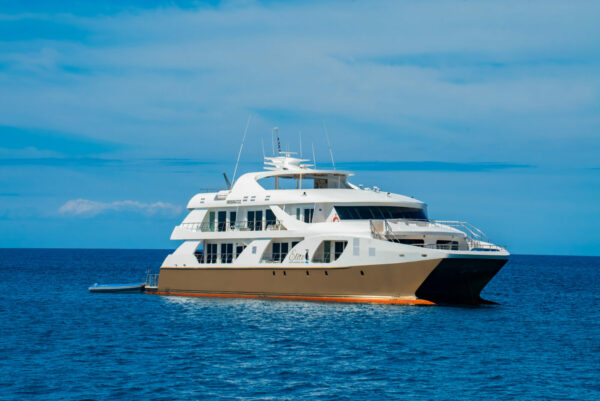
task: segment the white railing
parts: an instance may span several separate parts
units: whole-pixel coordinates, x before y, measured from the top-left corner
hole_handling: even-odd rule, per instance
[[[484,232],[468,222],[458,221],[429,220],[393,219],[385,219],[383,220],[370,220],[370,225],[373,236],[380,239],[390,239],[390,236],[401,234],[401,232],[395,232],[390,224],[391,223],[403,222],[409,224],[441,226],[451,227],[465,234],[465,239],[470,250],[480,249],[485,250],[500,250],[504,248],[500,246],[492,244],[490,240]],[[427,248],[449,250],[455,250],[456,245],[451,244],[416,244],[416,246]]]
[[[159,274],[155,274],[147,273],[146,275],[146,279],[145,284],[146,282],[146,287],[156,288],[158,285]]]
[[[180,225],[184,230],[194,232],[218,232],[241,231],[285,230],[285,228],[279,220],[266,220],[263,225],[262,221],[243,220],[232,223],[221,222],[207,223],[183,223]]]
[[[486,234],[481,230],[467,222],[459,221],[453,221],[433,220],[432,223],[438,225],[448,226],[455,229],[461,231],[467,235],[467,238],[478,241],[483,242],[490,242],[490,241]]]

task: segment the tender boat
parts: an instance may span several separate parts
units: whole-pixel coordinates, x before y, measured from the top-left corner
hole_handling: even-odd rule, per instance
[[[248,173],[228,185],[228,189],[197,194],[188,202],[189,215],[172,231],[171,240],[184,241],[172,254],[168,255],[161,266],[157,285],[147,288],[147,292],[163,295],[294,299],[299,300],[409,304],[464,303],[484,303],[479,293],[508,260],[509,254],[505,248],[494,244],[478,229],[464,222],[430,220],[426,204],[413,198],[373,188],[358,187],[349,181],[350,172],[313,168],[309,160],[292,157],[292,152],[280,152],[277,156],[265,158],[265,171]]]
[[[128,293],[143,292],[145,289],[145,283],[121,284],[108,284],[100,285],[96,283],[92,286],[88,288],[90,292],[99,293]]]

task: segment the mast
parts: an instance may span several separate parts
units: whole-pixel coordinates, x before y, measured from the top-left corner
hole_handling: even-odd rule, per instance
[[[239,151],[234,170],[232,182],[235,183],[235,179],[242,151],[245,141],[247,132],[250,122],[252,118],[252,114],[250,114],[247,121],[245,128],[241,145]]]
[[[327,129],[324,122],[323,123],[323,127],[326,137],[329,149],[329,151],[331,158],[333,169],[334,170],[336,169],[335,166],[334,158],[330,141]]]

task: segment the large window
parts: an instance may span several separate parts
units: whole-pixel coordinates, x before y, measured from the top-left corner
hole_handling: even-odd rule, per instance
[[[346,247],[347,243],[347,241],[336,241],[334,247],[334,260],[337,260],[341,255],[344,251]]]
[[[265,189],[271,190],[274,189],[315,189],[338,188],[347,189],[351,188],[346,181],[346,176],[342,174],[325,174],[297,174],[281,175],[262,178],[259,180],[259,184]]]
[[[236,247],[236,254],[235,256],[236,258],[239,257],[246,247],[246,245],[244,244],[238,244]]]
[[[233,244],[231,243],[222,243],[221,246],[221,263],[232,263],[233,257]]]
[[[247,213],[248,227],[251,231],[258,231],[262,230],[262,220],[263,212],[261,211],[248,211]]]
[[[314,208],[306,208],[302,211],[304,212],[303,217],[304,222],[307,223],[311,223],[313,219],[314,212]]]
[[[271,209],[267,209],[266,211],[265,218],[265,228],[267,228],[267,229],[271,226],[275,226],[276,224],[276,218],[274,214]]]
[[[214,244],[207,244],[206,247],[206,263],[217,263],[217,244],[212,243]]]
[[[315,252],[312,261],[316,263],[330,263],[334,261],[338,260],[343,253],[347,245],[347,241],[323,241],[319,246]]]
[[[236,221],[237,213],[238,212],[232,211],[230,213],[230,221],[229,219],[230,230],[234,230],[236,225]]]
[[[280,243],[275,241],[272,245],[272,258],[273,262],[281,262],[284,260],[288,253],[289,249],[289,244],[286,242]]]
[[[341,220],[381,219],[400,219],[423,220],[427,220],[427,217],[423,209],[405,207],[389,206],[334,206]]]
[[[225,211],[219,211],[217,214],[217,218],[218,222],[217,227],[218,231],[225,231],[226,229],[226,218],[227,212]]]

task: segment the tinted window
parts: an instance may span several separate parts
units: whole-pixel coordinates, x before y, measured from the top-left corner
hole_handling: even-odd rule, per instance
[[[226,211],[219,211],[217,215],[218,223],[218,231],[225,231],[226,227]]]
[[[335,208],[341,220],[370,219],[401,219],[424,220],[428,220],[424,210],[415,208],[388,206],[336,206]]]
[[[276,219],[274,214],[271,209],[267,209],[266,212],[266,227],[273,226],[276,224]]]
[[[344,250],[347,244],[347,241],[336,241],[335,243],[334,252],[335,250],[334,256],[334,260],[336,260],[340,257]]]

